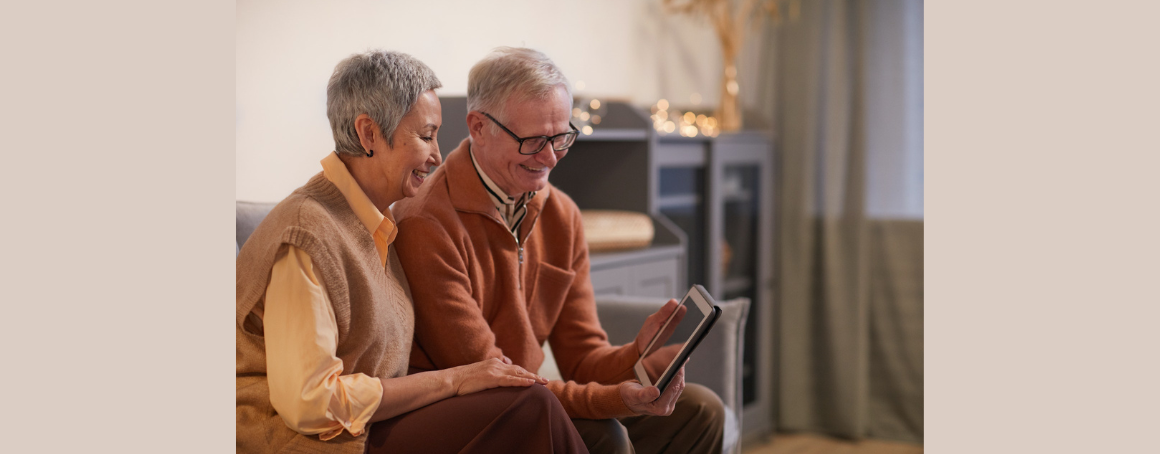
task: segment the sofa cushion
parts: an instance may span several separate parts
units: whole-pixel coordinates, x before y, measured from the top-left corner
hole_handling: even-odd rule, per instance
[[[236,242],[239,249],[245,242],[257,226],[277,203],[250,202],[242,201],[236,201]]]

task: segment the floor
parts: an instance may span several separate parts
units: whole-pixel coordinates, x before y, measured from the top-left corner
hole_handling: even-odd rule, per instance
[[[894,441],[869,439],[857,441],[851,441],[814,434],[800,433],[791,434],[787,433],[778,433],[773,436],[770,441],[764,444],[754,443],[743,448],[743,454],[921,454],[923,450],[923,445]]]

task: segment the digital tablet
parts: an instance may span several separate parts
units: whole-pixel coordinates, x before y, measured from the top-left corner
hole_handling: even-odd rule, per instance
[[[683,298],[677,308],[661,327],[646,348],[644,353],[634,366],[637,379],[645,386],[656,386],[663,393],[670,381],[696,347],[715,323],[721,311],[710,294],[700,285],[694,285]]]

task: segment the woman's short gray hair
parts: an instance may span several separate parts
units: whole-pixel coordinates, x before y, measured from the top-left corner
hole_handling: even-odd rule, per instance
[[[544,54],[536,50],[525,48],[499,47],[475,64],[469,72],[467,95],[467,111],[483,111],[495,116],[506,116],[504,109],[507,100],[514,94],[519,94],[525,99],[545,99],[556,87],[562,85],[565,89],[570,100],[572,95],[570,84],[559,68]],[[493,130],[498,131],[493,123]]]
[[[404,53],[392,51],[373,50],[365,53],[352,55],[338,63],[327,85],[327,113],[335,142],[335,152],[353,155],[365,155],[355,125],[355,118],[364,113],[378,124],[389,145],[393,146],[393,135],[402,118],[412,107],[423,92],[441,87],[441,83],[429,67],[413,57]]]

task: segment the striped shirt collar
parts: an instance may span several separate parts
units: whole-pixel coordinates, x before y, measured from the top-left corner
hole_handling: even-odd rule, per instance
[[[519,228],[527,213],[526,203],[536,196],[537,191],[526,192],[517,198],[510,196],[499,187],[483,170],[474,156],[473,150],[469,147],[469,151],[474,167],[490,198],[512,233],[518,237]]]

